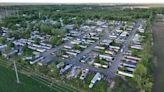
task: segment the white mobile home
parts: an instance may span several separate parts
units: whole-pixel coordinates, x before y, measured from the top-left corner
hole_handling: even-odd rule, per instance
[[[89,84],[89,88],[92,88],[93,86],[96,82],[96,81],[101,80],[102,76],[100,73],[96,73],[96,74],[91,81],[90,86]]]
[[[134,75],[126,72],[120,71],[118,71],[118,74],[130,77],[134,77]]]
[[[111,55],[103,54],[104,55],[100,54],[99,56],[101,60],[102,59],[113,60],[113,57],[109,56]]]

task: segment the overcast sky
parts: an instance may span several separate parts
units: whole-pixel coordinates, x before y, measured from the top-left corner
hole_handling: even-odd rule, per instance
[[[0,0],[0,2],[8,2],[23,3],[161,3],[159,4],[164,3],[164,0]]]

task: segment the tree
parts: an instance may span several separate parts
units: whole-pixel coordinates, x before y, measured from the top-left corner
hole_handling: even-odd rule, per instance
[[[35,38],[34,41],[35,44],[40,44],[40,39],[39,38]]]
[[[14,47],[14,43],[10,42],[8,44],[9,49],[10,48]]]
[[[60,38],[56,36],[52,36],[50,39],[50,43],[54,45],[59,45],[61,43],[61,39]]]
[[[139,88],[140,92],[146,92],[144,91],[149,92],[151,91],[147,91],[145,90],[150,90],[149,87],[153,85],[151,83],[149,79],[148,77],[147,79],[147,68],[142,64],[144,63],[139,62],[134,73],[134,77],[135,75],[134,80],[135,80],[137,84],[136,83],[138,90]]]
[[[4,44],[5,42],[5,38],[4,37],[0,37],[0,43]]]
[[[80,49],[80,46],[78,44],[74,44],[74,48],[76,49]]]
[[[0,50],[0,56],[2,56],[2,52]]]
[[[47,25],[48,24],[41,24],[40,27],[40,31],[48,34],[51,34],[51,31],[52,27]]]
[[[66,30],[61,28],[60,29],[58,28],[52,28],[51,30],[51,34],[58,36],[59,34],[61,36],[65,34],[66,32]]]
[[[24,39],[25,38],[29,38],[30,36],[30,32],[31,32],[30,28],[26,28],[25,30],[21,32],[21,33]]]
[[[124,30],[124,27],[122,26],[121,25],[120,30]]]
[[[39,67],[39,71],[45,74],[47,74],[49,70],[47,67],[47,65],[44,65]]]
[[[23,47],[24,51],[29,51],[28,44],[25,44]]]
[[[79,24],[76,22],[75,21],[74,28],[77,29],[79,28]]]
[[[101,61],[101,60],[98,55],[95,59],[96,64],[97,63],[100,63]]]

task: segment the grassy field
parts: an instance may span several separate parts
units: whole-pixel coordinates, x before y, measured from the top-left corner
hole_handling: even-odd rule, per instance
[[[19,84],[16,83],[16,80],[14,71],[12,71],[6,68],[0,66],[0,76],[1,74],[0,79],[0,92],[54,92],[54,90],[49,90],[51,89],[41,84],[36,81],[35,81],[30,78],[20,74],[20,77],[21,83]]]
[[[164,4],[145,4],[144,6],[151,7],[155,7],[153,8],[160,7],[164,7]]]
[[[73,91],[65,89],[64,87],[57,86],[53,87],[53,89],[50,88],[42,84],[41,83],[34,80],[29,77],[25,76],[26,75],[19,74],[20,79],[21,83],[19,84],[16,83],[15,72],[6,68],[5,68],[1,66],[0,67],[0,92],[73,92]]]
[[[13,5],[16,5],[19,6],[20,5],[21,6],[21,5],[56,5],[52,3],[0,3],[0,6],[13,6]],[[141,4],[138,3],[138,4],[131,3],[131,5],[137,6],[136,5],[138,5],[138,6],[151,7],[151,8],[156,8],[156,7],[164,7],[164,4],[160,4],[160,3],[154,3],[154,4],[147,3],[147,4],[142,4],[142,3]],[[111,5],[111,4],[99,3],[99,4],[97,4],[97,5]],[[96,5],[96,4],[95,5]]]
[[[164,22],[155,22],[153,26],[153,36],[154,44],[153,48],[154,52],[155,63],[156,67],[155,72],[155,76],[154,83],[153,92],[164,92],[164,86],[163,88],[164,80],[164,60],[163,62],[164,58],[164,48],[163,50],[164,44]]]

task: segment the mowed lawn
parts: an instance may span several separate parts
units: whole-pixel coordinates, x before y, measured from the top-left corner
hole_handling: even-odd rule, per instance
[[[0,92],[71,92],[62,88],[62,89],[55,88],[57,89],[51,89],[48,87],[32,79],[31,78],[21,74],[19,74],[20,79],[21,83],[19,84],[16,83],[16,81],[15,72],[6,68],[0,66]]]

